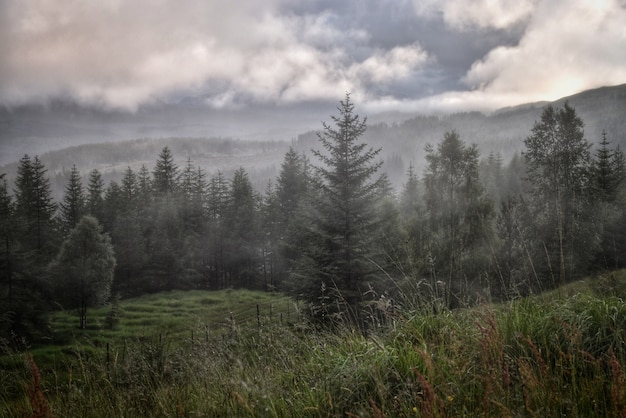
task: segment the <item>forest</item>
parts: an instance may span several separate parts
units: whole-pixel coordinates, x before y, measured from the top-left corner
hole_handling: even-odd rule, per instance
[[[88,310],[115,299],[173,290],[241,288],[283,292],[306,303],[313,321],[355,325],[366,330],[379,310],[387,312],[415,305],[431,307],[434,312],[490,302],[510,300],[558,287],[594,272],[626,267],[626,172],[623,152],[611,143],[612,132],[604,132],[596,145],[585,139],[584,122],[569,103],[546,106],[525,137],[521,152],[505,160],[499,152],[481,156],[478,146],[464,139],[463,132],[450,129],[423,149],[425,163],[422,171],[411,164],[404,172],[401,187],[394,187],[383,167],[380,148],[366,143],[367,119],[361,118],[348,94],[318,133],[310,155],[293,148],[285,153],[277,176],[259,193],[245,166],[227,176],[220,171],[212,176],[191,158],[179,165],[169,146],[162,147],[152,166],[127,167],[119,180],[104,181],[98,168],[83,174],[73,165],[61,199],[54,199],[47,169],[38,156],[23,155],[12,183],[4,173],[0,185],[0,230],[2,249],[0,256],[0,337],[8,341],[22,338],[37,342],[46,336],[50,311],[77,310],[82,328],[89,322]]]

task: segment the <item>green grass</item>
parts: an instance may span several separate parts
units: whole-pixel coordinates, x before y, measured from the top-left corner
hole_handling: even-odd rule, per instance
[[[69,313],[57,313],[53,322],[58,332],[73,335],[69,344],[37,347],[32,350],[42,377],[40,391],[34,383],[35,363],[31,364],[26,353],[1,357],[4,364],[0,383],[7,394],[0,397],[0,416],[45,416],[46,406],[55,417],[92,416],[254,416],[271,417],[386,416],[447,417],[468,416],[615,417],[626,416],[626,307],[623,301],[626,272],[617,272],[607,287],[601,284],[606,278],[589,279],[543,295],[501,304],[445,312],[406,312],[407,318],[389,327],[375,329],[368,337],[349,329],[332,332],[315,330],[297,321],[293,306],[286,297],[246,291],[198,292],[172,292],[120,302],[122,312],[118,326],[111,331],[96,327],[98,317],[103,322],[108,309],[91,312],[91,329],[79,333],[73,327],[79,322]],[[114,341],[108,362],[102,345]],[[257,325],[256,304],[261,306],[261,327]],[[288,304],[291,321],[279,321],[281,311],[286,318]],[[208,339],[204,333],[205,325],[210,323]],[[273,303],[272,321],[269,316],[269,303]]]

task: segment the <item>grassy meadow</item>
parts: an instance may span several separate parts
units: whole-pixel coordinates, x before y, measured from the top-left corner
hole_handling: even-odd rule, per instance
[[[544,294],[501,304],[490,304],[434,314],[431,308],[407,307],[389,317],[386,325],[371,329],[368,335],[344,328],[332,332],[308,326],[294,302],[281,295],[239,290],[174,292],[145,296],[88,312],[88,330],[78,331],[78,317],[72,312],[57,312],[52,319],[52,338],[49,344],[31,347],[23,352],[13,352],[6,346],[0,358],[0,416],[71,417],[231,417],[317,417],[340,416],[397,417],[517,416],[626,417],[626,270],[579,282]]]

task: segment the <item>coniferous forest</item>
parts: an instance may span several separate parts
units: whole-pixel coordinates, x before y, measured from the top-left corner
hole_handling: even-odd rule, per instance
[[[210,176],[190,158],[180,165],[168,147],[162,148],[152,168],[126,169],[121,180],[105,183],[99,170],[89,171],[86,185],[75,166],[71,172],[61,201],[54,201],[46,168],[38,157],[26,155],[20,160],[14,185],[4,177],[0,186],[2,297],[0,332],[4,338],[40,339],[46,335],[47,314],[58,309],[78,309],[81,328],[88,322],[88,309],[105,303],[114,295],[123,298],[170,290],[241,288],[284,292],[309,304],[311,318],[368,326],[372,310],[364,307],[385,300],[385,310],[411,303],[443,309],[471,306],[482,302],[509,300],[557,287],[594,272],[623,268],[626,262],[626,190],[624,156],[606,131],[595,145],[584,136],[584,122],[570,105],[547,106],[523,141],[523,152],[507,162],[496,154],[482,155],[477,146],[463,140],[463,132],[450,130],[424,149],[426,164],[422,174],[409,166],[401,190],[394,190],[378,158],[380,151],[361,141],[368,121],[359,115],[348,94],[329,123],[324,123],[310,157],[291,149],[285,155],[278,175],[261,194],[255,191],[245,167],[239,167],[229,179],[219,172]]]

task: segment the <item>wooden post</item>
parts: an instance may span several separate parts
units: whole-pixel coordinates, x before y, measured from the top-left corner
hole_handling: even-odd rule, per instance
[[[260,318],[260,311],[259,304],[256,305],[257,311],[257,322],[259,329],[261,325]]]

